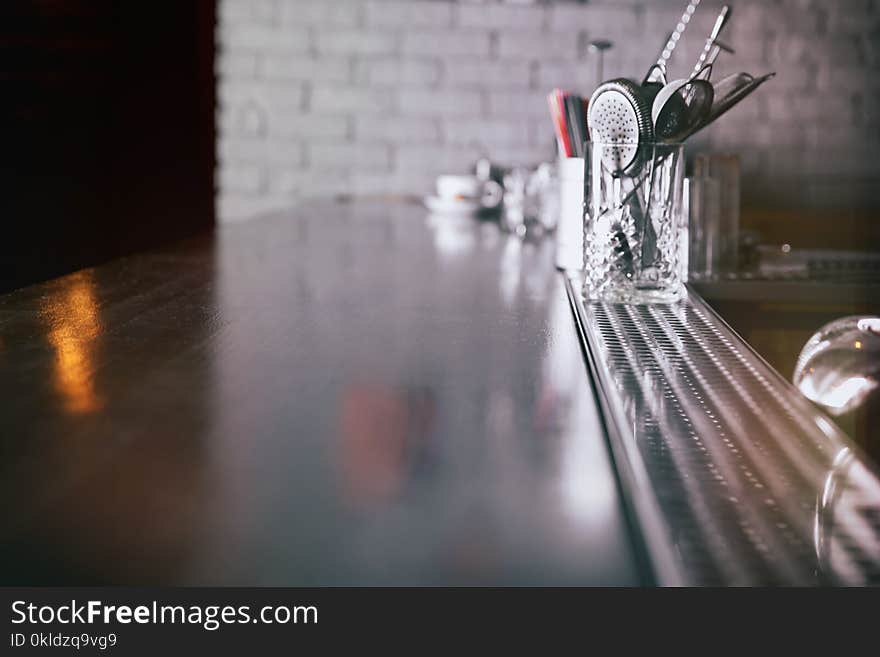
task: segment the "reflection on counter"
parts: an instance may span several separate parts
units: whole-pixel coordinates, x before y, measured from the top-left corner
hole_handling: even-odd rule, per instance
[[[392,500],[410,480],[417,477],[423,468],[431,469],[431,445],[435,422],[436,409],[432,391],[428,389],[412,389],[399,391],[389,388],[381,388],[375,385],[350,385],[343,393],[339,414],[342,445],[340,459],[343,477],[352,504],[366,508]]]
[[[554,269],[552,240],[522,239],[502,231],[496,222],[429,214],[417,205],[359,201],[335,206],[319,204],[301,209],[296,221],[280,219],[222,229],[215,253],[211,312],[218,334],[208,342],[212,372],[206,389],[211,416],[204,452],[213,480],[221,482],[204,501],[199,560],[187,574],[187,581],[319,584],[449,584],[634,582],[640,577],[632,566],[628,531],[595,409],[562,283]]]
[[[95,286],[92,270],[85,270],[70,276],[64,289],[58,296],[45,298],[42,313],[49,326],[47,337],[56,353],[54,381],[58,392],[63,398],[67,409],[72,414],[90,413],[100,409],[103,403],[95,388],[95,371],[94,352],[99,346],[97,340],[102,330],[100,315],[95,296]]]

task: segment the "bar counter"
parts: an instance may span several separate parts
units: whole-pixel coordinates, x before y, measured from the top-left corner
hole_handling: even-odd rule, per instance
[[[220,226],[213,235],[170,248],[137,255],[0,296],[0,435],[2,439],[2,580],[9,583],[255,585],[427,584],[634,584],[648,581],[638,564],[564,287],[553,265],[552,240],[525,243],[501,233],[495,224],[431,219],[421,207],[402,203],[313,204],[245,224]]]
[[[136,255],[0,296],[1,488],[7,503],[1,538],[3,583],[242,585],[539,584],[555,585],[876,583],[880,574],[880,487],[874,468],[838,429],[761,360],[691,289],[684,303],[664,308],[584,305],[575,280],[554,269],[552,239],[524,241],[501,232],[495,223],[434,217],[406,202],[312,203],[153,252]]]

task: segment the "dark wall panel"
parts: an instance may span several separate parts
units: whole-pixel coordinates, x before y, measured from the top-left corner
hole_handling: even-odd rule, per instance
[[[0,4],[0,216],[5,231],[0,246],[0,290],[6,290],[210,228],[213,224],[214,118],[213,42],[214,2],[119,3],[106,0],[15,0]]]

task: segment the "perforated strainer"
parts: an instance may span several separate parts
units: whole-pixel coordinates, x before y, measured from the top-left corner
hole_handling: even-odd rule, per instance
[[[704,79],[683,79],[671,82],[662,88],[654,100],[651,113],[656,137],[661,140],[675,141],[690,133],[706,119],[712,107],[714,92],[712,85]]]
[[[626,79],[616,79],[604,83],[597,88],[590,99],[588,121],[592,142],[603,144],[602,163],[615,175],[635,175],[641,167],[642,161],[639,145],[649,142],[653,139],[653,128],[651,118],[651,111],[638,85]]]

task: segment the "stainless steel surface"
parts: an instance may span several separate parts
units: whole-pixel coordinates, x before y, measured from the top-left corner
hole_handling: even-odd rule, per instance
[[[632,506],[642,525],[647,547],[661,582],[699,584],[880,584],[880,481],[847,438],[731,331],[692,290],[680,304],[647,306],[582,303],[578,294],[579,281],[568,281],[567,288],[587,349],[615,458]]]
[[[265,220],[223,227],[211,238],[125,259],[0,296],[0,491],[5,502],[0,537],[0,582],[37,584],[626,584],[642,582],[562,279],[553,268],[553,242],[526,243],[473,220],[430,220],[418,205],[362,203],[347,205],[314,204]]]
[[[776,246],[758,246],[757,251],[757,262],[748,269],[741,270],[733,276],[694,281],[694,285],[703,297],[712,301],[740,300],[796,304],[822,304],[831,305],[854,304],[865,307],[858,312],[868,312],[880,304],[880,254],[869,252],[816,249],[790,249],[786,244],[783,250]]]
[[[880,306],[880,284],[876,280],[872,282],[844,283],[840,282],[797,280],[772,280],[758,278],[695,282],[694,286],[704,297],[713,301],[735,301],[784,303],[791,304],[830,304],[843,305],[848,304],[869,305],[875,308]]]
[[[781,245],[758,245],[757,250],[758,261],[752,270],[741,272],[740,277],[758,278],[770,281],[803,281],[838,284],[846,284],[866,286],[880,284],[880,253],[867,251],[848,251],[825,249],[792,249],[789,244]]]

